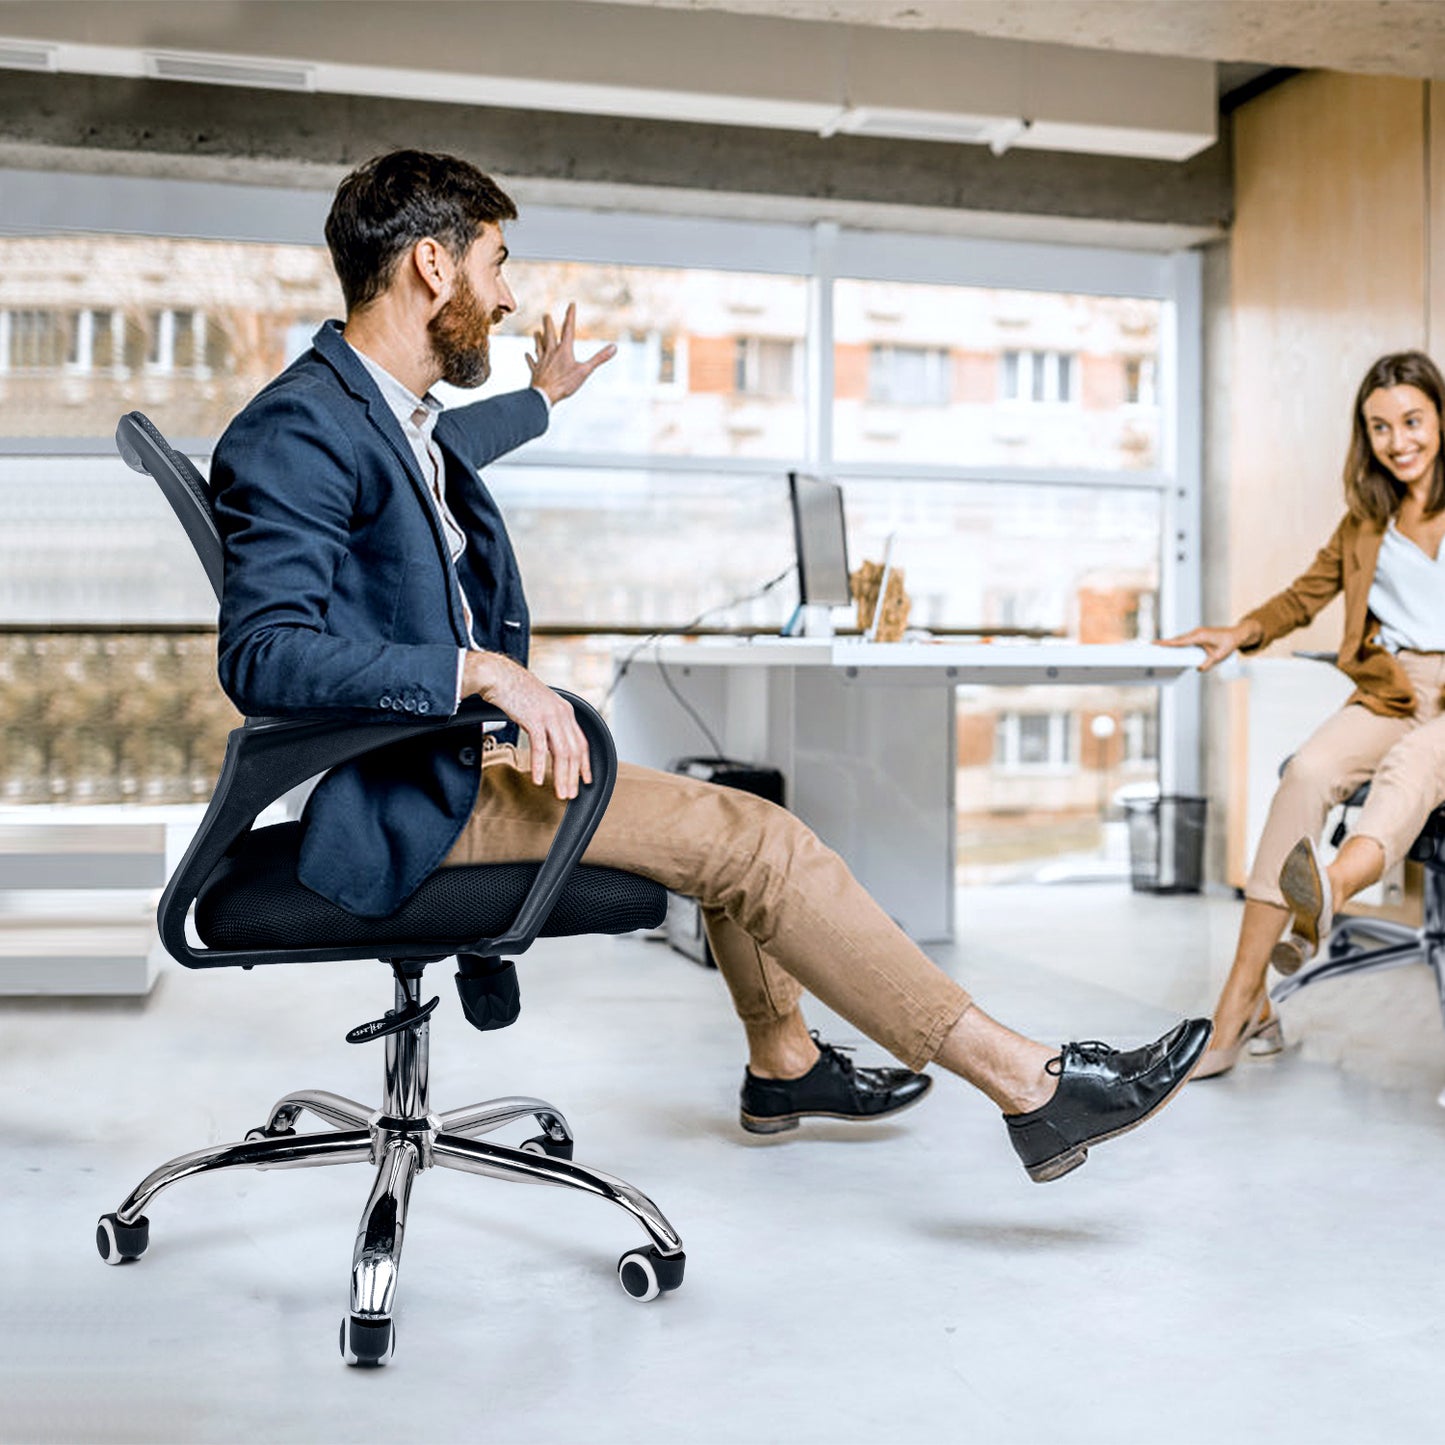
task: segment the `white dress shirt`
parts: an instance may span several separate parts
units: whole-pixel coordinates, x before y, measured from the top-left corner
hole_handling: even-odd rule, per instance
[[[1368,601],[1369,610],[1380,622],[1379,642],[1389,651],[1445,652],[1445,544],[1433,560],[1415,543],[1401,533],[1392,519],[1383,536]]]
[[[472,629],[472,613],[459,580],[457,564],[467,545],[466,535],[451,513],[445,501],[445,463],[434,435],[436,420],[445,406],[430,390],[424,397],[419,397],[377,362],[353,346],[352,350],[375,382],[384,400],[392,411],[413,451],[446,540],[452,565],[452,579],[461,601],[470,647],[479,651]],[[463,671],[468,648],[460,648],[458,660],[456,697],[458,706],[462,696]],[[550,413],[551,400],[541,388],[533,387],[541,396]]]

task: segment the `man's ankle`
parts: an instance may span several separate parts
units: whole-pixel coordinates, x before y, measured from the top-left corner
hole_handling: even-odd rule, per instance
[[[747,1026],[749,1053],[748,1069],[755,1077],[782,1080],[797,1079],[810,1071],[819,1058],[819,1051],[799,1013],[773,1023]]]

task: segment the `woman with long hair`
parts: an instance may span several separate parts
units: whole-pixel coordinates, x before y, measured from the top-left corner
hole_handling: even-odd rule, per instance
[[[1344,631],[1336,663],[1356,685],[1353,695],[1291,756],[1276,791],[1245,888],[1245,904],[1233,964],[1214,1011],[1215,1036],[1192,1077],[1202,1078],[1230,1071],[1245,1050],[1257,1055],[1278,1052],[1283,1040],[1264,987],[1268,965],[1290,975],[1313,956],[1329,933],[1334,912],[1403,858],[1431,811],[1445,799],[1445,555],[1445,464],[1441,455],[1441,420],[1445,407],[1445,378],[1426,354],[1411,351],[1383,356],[1368,369],[1357,391],[1344,481],[1348,511],[1306,572],[1230,628],[1199,627],[1166,642],[1205,648],[1204,672],[1237,651],[1254,652],[1309,622],[1337,593],[1344,592]],[[1316,847],[1326,814],[1367,779],[1372,786],[1350,836],[1327,866]]]

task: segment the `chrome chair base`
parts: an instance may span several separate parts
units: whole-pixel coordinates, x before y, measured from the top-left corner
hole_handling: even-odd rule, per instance
[[[1277,983],[1270,991],[1272,999],[1279,1001],[1312,984],[1359,973],[1374,972],[1411,964],[1427,964],[1433,973],[1442,1011],[1445,1015],[1445,935],[1407,927],[1383,919],[1338,919],[1323,957],[1298,973]]]
[[[385,1096],[380,1110],[323,1090],[288,1093],[273,1106],[264,1125],[249,1132],[242,1141],[208,1147],[177,1157],[148,1174],[113,1214],[103,1215],[96,1230],[100,1257],[112,1265],[140,1258],[149,1244],[148,1206],[160,1193],[188,1177],[232,1169],[304,1168],[370,1162],[377,1172],[361,1218],[353,1253],[349,1315],[341,1323],[341,1351],[348,1364],[374,1367],[388,1362],[395,1350],[393,1315],[400,1257],[412,1186],[418,1174],[435,1166],[521,1183],[543,1184],[584,1191],[626,1210],[649,1238],[648,1247],[625,1253],[617,1265],[620,1284],[631,1297],[648,1301],[681,1285],[686,1257],[679,1237],[655,1203],[626,1182],[572,1161],[574,1138],[562,1112],[540,1098],[505,1097],[436,1115],[428,1108],[428,1023],[425,1014],[386,1036]],[[477,1137],[531,1115],[542,1131],[516,1148],[485,1142]],[[395,1013],[418,1014],[421,971],[398,970]],[[304,1112],[333,1127],[315,1132],[297,1132],[295,1125]]]
[[[1424,870],[1423,927],[1416,928],[1381,919],[1344,916],[1337,918],[1319,959],[1293,976],[1281,980],[1269,991],[1272,999],[1279,1002],[1303,988],[1335,978],[1424,962],[1432,971],[1443,1015],[1445,1011],[1445,869],[1439,862],[1427,861]]]

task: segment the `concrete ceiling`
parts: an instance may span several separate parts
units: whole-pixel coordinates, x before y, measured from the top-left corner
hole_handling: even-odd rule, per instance
[[[620,3],[698,10],[721,10],[783,18],[899,28],[959,31],[987,37],[1218,61],[1445,79],[1445,5],[1439,0],[607,0]]]

